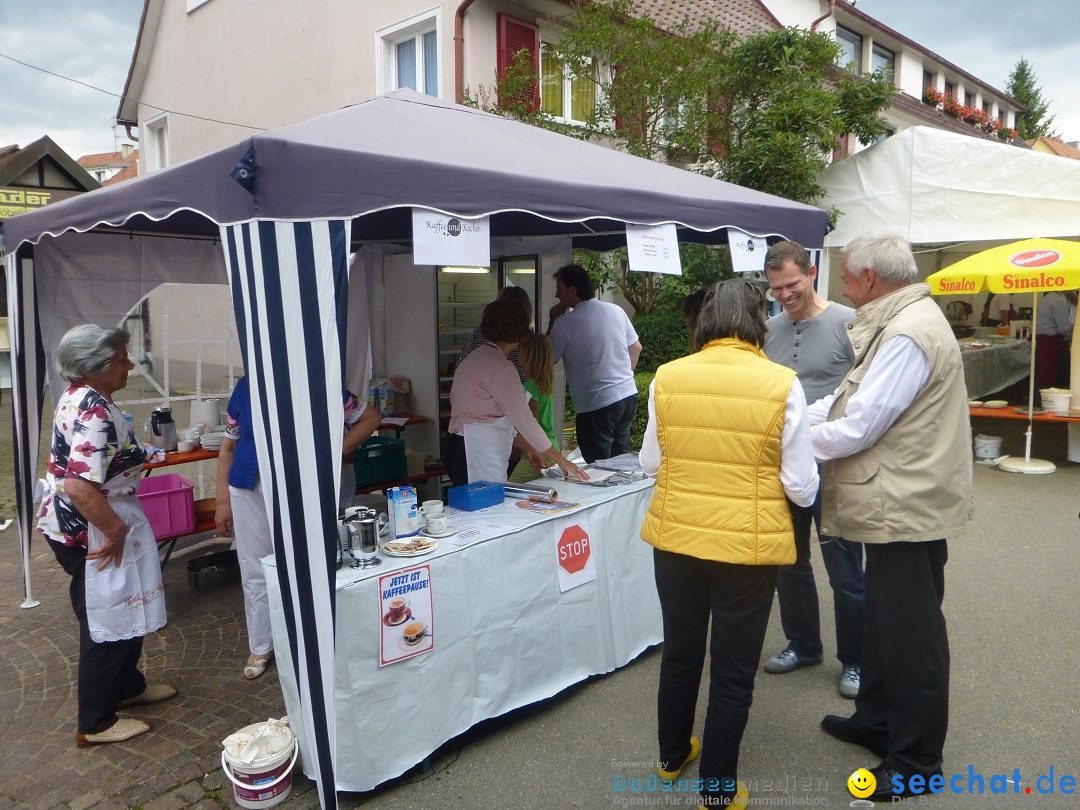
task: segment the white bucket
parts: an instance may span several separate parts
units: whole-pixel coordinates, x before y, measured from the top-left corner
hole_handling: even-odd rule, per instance
[[[1048,411],[1054,413],[1063,413],[1069,411],[1072,392],[1068,389],[1052,388],[1040,389],[1042,401],[1042,406]]]
[[[999,457],[1001,454],[1002,437],[982,434],[978,434],[974,436],[974,454],[976,458],[983,459],[993,459]]]
[[[292,772],[298,753],[298,747],[294,734],[284,721],[271,720],[244,727],[223,741],[222,766],[224,773],[233,784],[235,801],[239,806],[256,810],[271,807],[285,800],[291,792]],[[248,747],[253,744],[258,746],[254,756],[250,755]]]

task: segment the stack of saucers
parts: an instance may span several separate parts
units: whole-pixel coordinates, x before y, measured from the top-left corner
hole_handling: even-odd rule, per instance
[[[222,442],[225,437],[224,431],[211,430],[210,432],[206,433],[201,437],[200,442],[203,449],[208,450],[215,451],[219,450]]]

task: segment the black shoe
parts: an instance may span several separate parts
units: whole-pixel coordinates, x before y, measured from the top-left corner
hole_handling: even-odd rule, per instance
[[[882,748],[871,741],[854,718],[847,718],[835,715],[826,715],[821,722],[821,727],[829,734],[841,740],[858,745],[870,751],[876,756],[884,759],[886,752]]]
[[[888,802],[917,795],[923,795],[927,793],[927,784],[932,776],[941,776],[943,772],[940,768],[924,778],[922,787],[918,793],[910,789],[909,778],[889,766],[884,761],[869,770],[876,780],[876,790],[868,797],[871,802]],[[901,791],[896,791],[893,782],[894,777],[898,777],[902,787]]]

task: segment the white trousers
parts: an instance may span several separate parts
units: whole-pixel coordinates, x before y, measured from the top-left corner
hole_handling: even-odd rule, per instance
[[[269,607],[265,576],[260,559],[274,553],[273,541],[262,493],[261,482],[257,481],[255,490],[248,490],[229,487],[235,539],[244,593],[245,612],[250,654],[258,656],[267,655],[273,648]]]

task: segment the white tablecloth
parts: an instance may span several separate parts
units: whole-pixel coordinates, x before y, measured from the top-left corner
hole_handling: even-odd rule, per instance
[[[653,577],[652,548],[640,539],[639,531],[652,491],[652,480],[609,488],[558,484],[560,498],[585,505],[598,579],[560,594],[557,575],[553,517],[533,514],[513,506],[511,500],[479,513],[455,513],[451,520],[458,526],[477,520],[492,520],[515,527],[513,531],[461,550],[443,542],[432,555],[411,559],[386,557],[375,569],[340,569],[337,580],[337,662],[336,667],[337,789],[363,792],[410,769],[444,743],[480,721],[549,697],[590,676],[615,670],[662,640],[661,615]],[[435,644],[433,651],[380,668],[378,578],[390,571],[430,562]],[[278,670],[286,706],[303,751],[306,745],[273,557],[266,557],[267,578]]]
[[[984,348],[976,349],[965,348],[966,341],[960,341],[961,353],[967,390],[969,399],[978,399],[999,391],[1027,377],[1030,371],[1031,351],[1031,342],[1009,338],[1007,342],[993,343]]]

